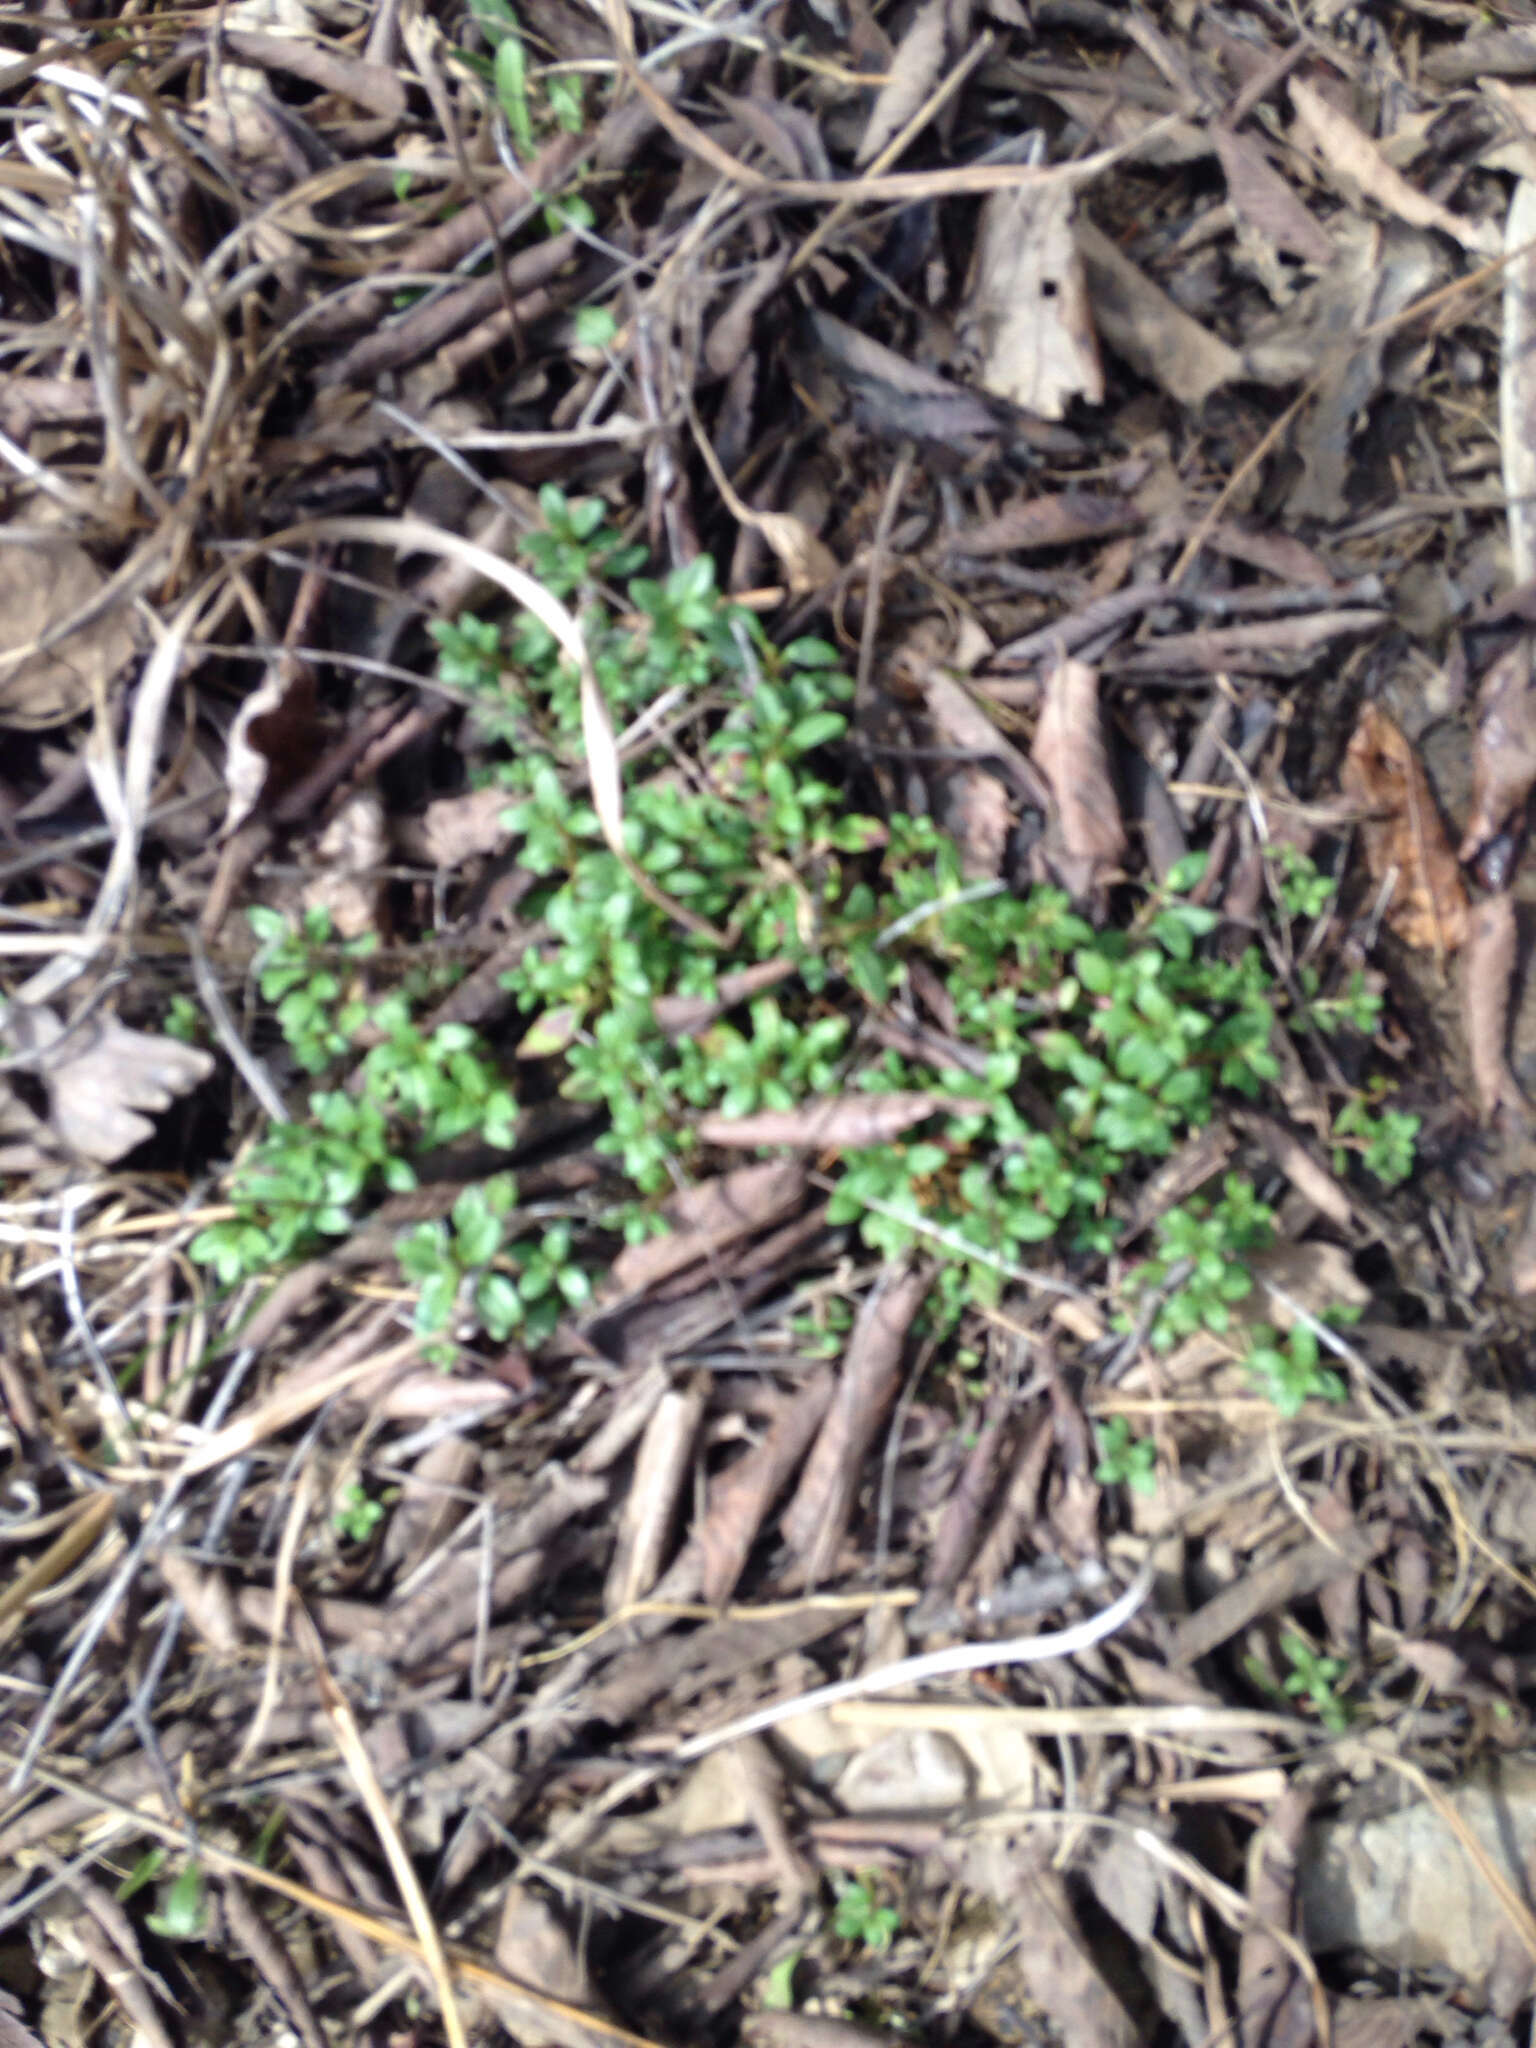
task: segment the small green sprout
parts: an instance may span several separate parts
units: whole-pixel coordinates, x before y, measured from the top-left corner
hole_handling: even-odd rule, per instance
[[[170,1942],[188,1942],[200,1939],[206,1924],[206,1894],[203,1873],[196,1861],[189,1860],[171,1883],[161,1891],[157,1911],[146,1915],[146,1924],[151,1931]]]
[[[387,1510],[383,1500],[369,1496],[361,1482],[352,1481],[343,1489],[333,1516],[334,1525],[345,1540],[353,1544],[363,1544],[369,1541],[385,1517]]]
[[[900,1925],[900,1915],[894,1907],[878,1905],[875,1887],[879,1881],[875,1872],[864,1872],[859,1879],[834,1880],[836,1903],[832,1920],[833,1931],[840,1939],[859,1944],[869,1953],[883,1953],[890,1948]]]
[[[1337,1403],[1347,1398],[1347,1388],[1339,1374],[1321,1363],[1319,1340],[1314,1328],[1300,1322],[1283,1338],[1265,1325],[1253,1330],[1245,1364],[1284,1418],[1299,1415],[1307,1400],[1317,1398]]]
[[[1399,1185],[1411,1176],[1415,1162],[1417,1138],[1423,1120],[1415,1114],[1388,1109],[1373,1114],[1364,1097],[1353,1097],[1336,1115],[1333,1126],[1334,1137],[1351,1142],[1334,1146],[1334,1171],[1344,1173],[1350,1153],[1358,1156],[1366,1169],[1387,1186]]]
[[[1126,1484],[1134,1491],[1148,1496],[1157,1491],[1157,1448],[1151,1437],[1135,1437],[1125,1416],[1113,1416],[1097,1427],[1100,1458],[1093,1477],[1103,1486]]]
[[[162,1024],[164,1035],[190,1045],[203,1043],[207,1036],[203,1014],[197,1003],[185,995],[177,994],[172,997]]]
[[[1344,1661],[1318,1653],[1298,1634],[1289,1633],[1281,1638],[1280,1649],[1292,1668],[1283,1682],[1283,1690],[1288,1696],[1308,1699],[1324,1728],[1335,1735],[1347,1732],[1353,1715],[1349,1703],[1340,1698],[1337,1689],[1346,1674]]]

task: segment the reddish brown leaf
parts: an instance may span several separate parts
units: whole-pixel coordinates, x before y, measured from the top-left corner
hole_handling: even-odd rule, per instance
[[[1067,858],[1069,885],[1078,891],[1094,888],[1125,856],[1126,840],[1099,711],[1097,670],[1085,663],[1070,658],[1057,663],[1049,676],[1031,757],[1049,783],[1056,808],[1061,848]]]
[[[1371,880],[1387,894],[1386,922],[1408,946],[1453,952],[1466,941],[1469,923],[1468,899],[1424,771],[1405,735],[1378,705],[1366,704],[1351,738],[1341,774],[1341,787],[1365,812],[1360,833]]]
[[[859,1148],[887,1143],[918,1122],[934,1115],[980,1113],[983,1104],[916,1091],[894,1091],[842,1098],[810,1101],[787,1111],[763,1111],[737,1118],[716,1115],[701,1118],[696,1133],[704,1143],[735,1147],[788,1146],[810,1150]]]
[[[1513,900],[1506,892],[1481,902],[1472,915],[1470,935],[1462,963],[1463,1021],[1473,1079],[1483,1119],[1491,1123],[1502,1109],[1517,1110],[1522,1104],[1521,1092],[1508,1063],[1506,1049],[1509,999],[1517,952],[1518,936]]]
[[[761,1440],[710,1484],[706,1515],[688,1547],[701,1568],[700,1597],[712,1605],[724,1603],[734,1592],[749,1553],[776,1498],[789,1481],[824,1420],[833,1395],[833,1377],[823,1368],[816,1368],[786,1400]]]

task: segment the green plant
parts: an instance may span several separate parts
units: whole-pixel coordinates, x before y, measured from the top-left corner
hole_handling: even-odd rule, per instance
[[[352,1481],[343,1489],[332,1519],[339,1533],[348,1543],[361,1544],[369,1541],[386,1516],[387,1509],[383,1500],[369,1496],[361,1482]]]
[[[161,1027],[165,1035],[190,1045],[203,1043],[207,1035],[202,1012],[198,1005],[185,995],[177,994],[172,997]]]
[[[835,1905],[832,1920],[833,1931],[841,1939],[858,1944],[871,1953],[881,1953],[889,1949],[900,1926],[900,1915],[894,1907],[877,1904],[877,1874],[867,1871],[857,1879],[834,1879]]]
[[[763,1976],[760,2004],[764,2011],[792,2011],[794,2007],[794,1976],[802,1957],[802,1951],[794,1948],[778,1959]]]
[[[481,1330],[498,1344],[518,1333],[534,1344],[550,1334],[564,1309],[583,1306],[592,1292],[588,1274],[573,1257],[571,1226],[560,1222],[535,1237],[519,1237],[515,1223],[516,1185],[511,1175],[503,1174],[465,1188],[455,1201],[449,1221],[422,1222],[396,1240],[401,1273],[419,1288],[414,1322],[419,1332],[434,1339]]]
[[[1227,1175],[1221,1196],[1214,1201],[1197,1198],[1167,1211],[1154,1225],[1159,1250],[1129,1277],[1133,1292],[1164,1285],[1169,1289],[1155,1316],[1150,1335],[1154,1349],[1166,1350],[1201,1328],[1221,1335],[1232,1327],[1232,1307],[1251,1294],[1253,1283],[1245,1264],[1247,1255],[1271,1242],[1273,1215],[1243,1175]]]
[[[1122,1416],[1113,1416],[1097,1427],[1099,1462],[1093,1475],[1100,1485],[1126,1484],[1133,1490],[1148,1496],[1157,1490],[1156,1467],[1158,1450],[1151,1438],[1138,1438],[1133,1434],[1128,1420]]]
[[[1374,1114],[1367,1099],[1356,1095],[1335,1116],[1333,1126],[1334,1139],[1346,1141],[1335,1146],[1334,1159],[1335,1172],[1344,1173],[1350,1154],[1357,1155],[1367,1170],[1386,1185],[1398,1185],[1412,1175],[1422,1118],[1410,1113],[1387,1109]]]
[[[1335,1735],[1347,1732],[1352,1716],[1349,1703],[1339,1697],[1338,1688],[1346,1673],[1344,1661],[1318,1653],[1299,1634],[1289,1633],[1281,1637],[1280,1650],[1292,1668],[1281,1684],[1287,1696],[1304,1698],[1309,1701],[1323,1726]]]
[[[194,1860],[188,1860],[172,1882],[161,1889],[156,1910],[146,1915],[146,1924],[150,1930],[165,1940],[175,1943],[200,1939],[206,1926],[206,1887],[200,1865]]]
[[[276,1019],[298,1065],[310,1074],[320,1073],[347,1051],[351,1036],[365,1015],[361,1004],[344,1002],[344,984],[337,965],[365,961],[377,949],[377,935],[367,934],[338,946],[328,913],[322,908],[309,909],[297,925],[269,906],[253,906],[246,914],[260,945],[253,967],[262,999],[275,1006]]]
[[[588,1224],[637,1242],[659,1228],[658,1203],[689,1173],[711,1171],[698,1136],[701,1118],[793,1109],[819,1096],[920,1091],[933,1107],[899,1139],[827,1156],[829,1218],[890,1259],[921,1252],[937,1265],[927,1315],[940,1335],[1047,1255],[1086,1269],[1114,1252],[1151,1172],[1238,1097],[1259,1098],[1280,1073],[1280,1034],[1358,1031],[1380,1005],[1358,977],[1341,992],[1310,964],[1293,965],[1286,917],[1323,917],[1331,887],[1304,856],[1277,849],[1271,907],[1246,945],[1191,897],[1205,862],[1194,855],[1098,930],[1055,888],[1012,891],[968,877],[959,847],[927,818],[874,819],[850,808],[837,756],[853,688],[830,644],[806,637],[781,647],[720,591],[705,557],[653,578],[601,498],[570,500],[552,485],[541,493],[542,528],[519,543],[527,567],[577,614],[596,683],[622,747],[622,860],[587,797],[588,739],[578,672],[545,624],[523,613],[434,624],[439,679],[463,698],[470,775],[503,794],[530,939],[502,980],[516,1007],[517,1055],[538,1086],[602,1113],[596,1144],[623,1178]],[[257,974],[297,1062],[318,1076],[352,1059],[348,1086],[317,1089],[302,1120],[266,1134],[241,1161],[230,1186],[233,1217],[203,1233],[194,1248],[228,1282],[266,1270],[348,1229],[382,1195],[411,1187],[418,1154],[472,1135],[510,1146],[517,1109],[494,1050],[466,1028],[421,1029],[421,977],[364,1007],[364,961],[315,921],[294,929],[269,914]],[[494,1179],[466,1192],[452,1215],[402,1233],[398,1252],[423,1336],[444,1352],[467,1335],[537,1342],[587,1292],[586,1265],[573,1223],[530,1233]],[[1228,1331],[1273,1218],[1251,1183],[1237,1174],[1163,1214],[1127,1284],[1161,1349],[1196,1330]],[[1377,1172],[1402,1167],[1413,1132],[1369,1093],[1341,1110],[1336,1136]],[[1256,1374],[1285,1401],[1330,1389],[1331,1377],[1267,1333],[1254,1345]],[[494,57],[518,34],[505,0],[482,0]],[[825,1307],[802,1332],[806,1344],[835,1351],[846,1327]],[[890,1031],[895,1005],[943,1019],[943,1031]],[[1109,1438],[1103,1456],[1147,1470],[1141,1447]],[[705,944],[666,910],[681,903],[715,935]]]
[[[1343,1402],[1348,1392],[1340,1375],[1321,1363],[1319,1340],[1313,1327],[1299,1322],[1284,1338],[1266,1325],[1252,1331],[1245,1364],[1283,1417],[1298,1415],[1308,1398],[1319,1398],[1333,1402]]]

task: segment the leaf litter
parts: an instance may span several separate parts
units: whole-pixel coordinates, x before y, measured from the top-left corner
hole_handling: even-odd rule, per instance
[[[0,1499],[6,1536],[0,2034],[162,2042],[289,2025],[299,2039],[846,2042],[948,2031],[958,2040],[1480,2040],[1530,2019],[1523,1633],[1536,1592],[1528,1491],[1536,1003],[1528,995],[1530,35],[1453,5],[1312,10],[1304,34],[1269,7],[926,4],[745,18],[485,1],[466,12],[303,8],[10,24],[0,223],[14,274],[3,426],[11,625],[0,658],[0,1159]]]

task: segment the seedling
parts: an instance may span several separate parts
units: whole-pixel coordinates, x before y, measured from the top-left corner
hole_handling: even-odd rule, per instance
[[[1416,1115],[1389,1109],[1373,1114],[1366,1098],[1356,1096],[1334,1117],[1334,1137],[1347,1141],[1334,1147],[1334,1170],[1343,1174],[1350,1156],[1357,1156],[1369,1172],[1386,1185],[1397,1185],[1407,1180],[1413,1172],[1417,1136],[1423,1120]]]
[[[1309,1325],[1299,1323],[1283,1338],[1264,1325],[1252,1332],[1246,1365],[1283,1417],[1298,1415],[1307,1400],[1317,1398],[1341,1403],[1348,1392],[1339,1374],[1321,1364],[1318,1336]]]
[[[161,1891],[157,1911],[146,1915],[146,1926],[162,1938],[173,1943],[194,1941],[201,1937],[206,1923],[205,1881],[197,1861],[189,1860],[171,1883]]]
[[[1097,1427],[1100,1459],[1094,1473],[1095,1479],[1103,1486],[1126,1484],[1134,1491],[1148,1496],[1157,1491],[1156,1469],[1157,1453],[1156,1445],[1150,1437],[1137,1438],[1132,1432],[1129,1421],[1124,1416],[1113,1416]]]
[[[1318,1653],[1298,1634],[1289,1633],[1281,1638],[1280,1649],[1292,1668],[1283,1682],[1283,1690],[1288,1696],[1305,1698],[1309,1701],[1323,1726],[1332,1734],[1346,1733],[1352,1718],[1350,1705],[1339,1697],[1337,1688],[1346,1674],[1344,1661]]]
[[[333,1516],[334,1525],[346,1542],[360,1545],[369,1541],[385,1517],[387,1510],[383,1501],[369,1496],[362,1484],[354,1480],[343,1489]]]
[[[879,1880],[874,1872],[865,1872],[857,1879],[833,1880],[836,1902],[832,1922],[833,1931],[841,1939],[858,1944],[870,1953],[882,1953],[890,1948],[900,1924],[900,1917],[895,1907],[877,1904],[876,1886]]]

